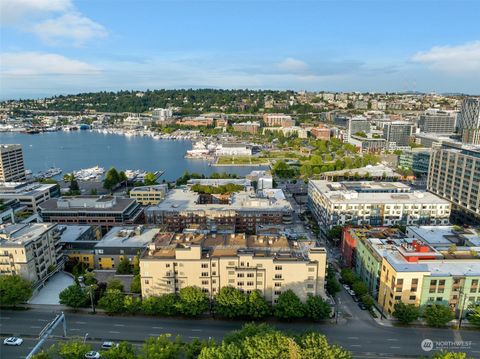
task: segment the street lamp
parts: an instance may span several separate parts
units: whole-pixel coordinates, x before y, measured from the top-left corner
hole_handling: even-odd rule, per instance
[[[87,332],[84,337],[84,339],[83,343],[85,344],[86,341],[89,334]]]
[[[88,287],[90,287],[90,291],[89,289],[90,295],[91,305],[93,314],[95,314],[96,313],[95,308],[94,298],[93,295],[94,285],[92,284]]]

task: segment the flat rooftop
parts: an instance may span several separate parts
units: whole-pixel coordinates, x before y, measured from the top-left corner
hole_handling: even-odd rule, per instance
[[[74,196],[72,197],[63,197],[50,199],[39,205],[40,209],[45,212],[51,211],[60,212],[96,211],[101,212],[122,212],[128,208],[131,205],[137,201],[129,198],[114,196]]]
[[[147,211],[181,212],[184,211],[219,211],[217,212],[226,211],[293,211],[291,204],[285,199],[278,198],[278,196],[272,197],[263,196],[259,197],[251,190],[238,192],[230,195],[230,199],[228,204],[198,204],[199,193],[198,194],[186,188],[184,189],[174,189],[169,191],[164,201],[157,205],[148,207]]]
[[[53,223],[32,223],[28,224],[18,224],[4,225],[0,226],[0,246],[25,246],[30,242],[35,240],[46,232],[54,228],[57,225]]]
[[[56,185],[54,184],[45,184],[39,183],[33,182],[35,183],[17,182],[0,182],[0,196],[27,196],[34,195],[39,192],[43,191],[47,191]]]
[[[150,245],[148,253],[145,253],[144,258],[174,258],[176,249],[188,248],[192,246],[200,246],[203,254],[216,257],[235,256],[240,253],[252,253],[256,255],[269,256],[276,256],[282,253],[285,255],[289,254],[295,257],[304,258],[304,254],[300,250],[297,243],[288,241],[286,237],[282,236],[256,235],[248,235],[244,233],[228,234],[213,234],[164,232],[157,235],[154,243]]]
[[[135,187],[130,190],[130,193],[135,192],[146,192],[144,191],[153,192],[167,192],[168,190],[168,185],[166,184],[158,184],[160,185],[143,186]]]
[[[98,243],[94,248],[119,247],[134,247],[143,248],[154,240],[159,232],[159,228],[149,228],[142,226],[119,226],[117,227],[113,227]]]
[[[480,247],[480,229],[466,228],[459,228],[452,226],[409,226],[407,229],[407,233],[420,239],[436,247],[443,247],[453,245],[451,244],[462,245],[464,241],[466,245],[470,245],[476,247]]]
[[[399,204],[403,203],[407,204],[411,203],[418,204],[438,204],[449,205],[449,202],[431,193],[424,191],[412,191],[409,186],[398,182],[333,182],[332,181],[310,181],[309,183],[326,197],[333,203],[372,204]]]
[[[59,224],[57,228],[58,228],[61,233],[61,237],[60,241],[65,243],[72,242],[76,242],[80,236],[81,236],[92,228],[92,226],[88,225],[61,225]]]
[[[326,176],[330,175],[341,175],[348,174],[353,175],[357,173],[361,176],[364,176],[368,174],[373,177],[381,177],[384,175],[388,177],[394,177],[399,178],[402,176],[396,172],[391,168],[382,164],[377,165],[368,165],[364,167],[360,168],[352,169],[347,169],[335,171],[324,172],[322,175]]]

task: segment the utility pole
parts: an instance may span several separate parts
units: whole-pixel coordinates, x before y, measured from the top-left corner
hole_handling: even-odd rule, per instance
[[[44,329],[40,332],[39,336],[39,340],[35,347],[31,350],[26,359],[31,359],[35,354],[39,352],[41,348],[44,343],[53,332],[60,323],[64,324],[63,325],[63,337],[65,338],[67,335],[67,329],[65,316],[63,312],[56,316],[53,321],[47,324]]]
[[[93,284],[89,286],[90,288],[89,293],[90,291],[90,295],[92,310],[93,314],[95,314],[96,313],[95,308],[95,306],[93,294],[94,285]]]

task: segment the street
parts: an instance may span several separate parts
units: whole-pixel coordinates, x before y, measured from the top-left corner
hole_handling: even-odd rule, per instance
[[[379,325],[368,316],[367,312],[361,311],[356,305],[350,305],[344,293],[339,295],[342,303],[342,310],[349,311],[351,317],[341,324],[289,323],[272,323],[277,329],[297,334],[311,329],[326,335],[330,343],[338,344],[353,353],[355,358],[368,358],[379,357],[400,358],[417,357],[430,354],[419,347],[423,339],[446,342],[471,341],[471,345],[466,350],[472,357],[480,357],[479,331],[456,331],[449,329],[385,327]],[[209,319],[174,319],[139,316],[108,316],[101,314],[66,313],[67,323],[67,336],[81,338],[88,332],[88,342],[98,349],[102,341],[107,340],[119,341],[124,340],[139,344],[148,337],[170,332],[174,336],[179,335],[186,341],[196,338],[206,339],[212,338],[218,341],[228,332],[239,328],[244,324],[240,321],[225,321]],[[36,337],[43,327],[55,317],[55,311],[32,309],[27,311],[1,311],[1,319],[0,333],[3,341],[5,337],[15,335],[26,339],[21,347],[1,346],[1,358],[24,358],[34,345]],[[58,328],[53,335],[61,336],[63,332]],[[55,340],[49,340],[48,345],[52,344]]]

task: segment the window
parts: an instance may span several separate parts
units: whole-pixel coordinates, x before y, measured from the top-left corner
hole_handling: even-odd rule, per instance
[[[201,266],[201,268],[208,268],[208,264],[206,263],[202,263]]]
[[[202,280],[202,285],[208,285],[209,284],[208,280]]]
[[[280,295],[281,293],[281,291],[274,291],[275,296],[276,295]]]
[[[253,278],[254,276],[254,274],[252,273],[248,273],[247,276],[249,278]]]
[[[314,285],[312,284],[307,284],[307,288],[309,289],[313,289],[314,287]]]
[[[315,271],[315,267],[309,267],[308,270],[310,272],[314,272]]]
[[[234,275],[236,273],[233,271],[228,271],[229,276],[230,275]]]
[[[237,278],[243,278],[244,277],[244,273],[237,273]]]
[[[216,263],[212,263],[211,265],[212,267],[216,267]]]
[[[237,282],[237,286],[243,286],[244,284],[244,282]]]
[[[275,270],[282,270],[282,266],[277,266],[279,265],[275,266]]]
[[[263,273],[259,272],[258,274],[257,272],[257,277],[263,277]]]
[[[228,265],[231,266],[235,265],[235,262],[231,261],[230,262],[229,260]]]
[[[144,284],[148,285],[149,284],[149,280],[145,280],[144,283]]]
[[[415,300],[416,298],[416,296],[414,295],[412,296],[411,297],[410,295],[409,300]]]
[[[444,299],[442,297],[438,297],[437,296],[436,301],[441,301]]]
[[[253,286],[254,284],[254,282],[253,281],[249,281],[248,283],[247,281],[247,286]]]
[[[401,300],[401,296],[395,296],[395,300]]]
[[[275,279],[282,279],[282,274],[275,274]]]
[[[282,283],[277,282],[273,285],[276,287],[281,287]]]
[[[210,275],[209,274],[208,272],[202,272],[201,275],[202,277],[206,277]]]
[[[236,281],[233,279],[229,279],[228,281],[229,283],[233,283]]]

